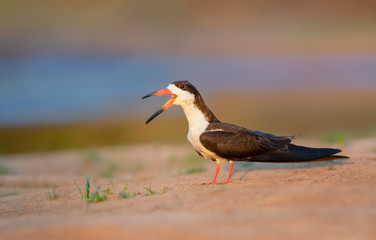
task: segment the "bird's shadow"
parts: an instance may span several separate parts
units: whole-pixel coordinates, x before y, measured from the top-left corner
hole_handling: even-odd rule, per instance
[[[275,163],[253,162],[234,162],[234,170],[232,176],[239,174],[242,174],[238,180],[242,181],[248,173],[248,172],[258,170],[267,170],[290,169],[303,169],[319,167],[327,166],[332,169],[334,166],[338,165],[355,164],[348,159],[350,158],[342,158],[344,159],[339,159],[328,161],[315,161],[311,162],[293,163]]]

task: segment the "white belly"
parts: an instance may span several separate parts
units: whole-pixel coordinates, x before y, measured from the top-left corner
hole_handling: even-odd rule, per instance
[[[199,138],[201,134],[202,133],[198,134],[192,131],[189,131],[187,137],[188,140],[191,144],[194,149],[198,152],[205,158],[210,160],[223,161],[227,161],[227,159],[222,158],[205,148],[201,143]]]

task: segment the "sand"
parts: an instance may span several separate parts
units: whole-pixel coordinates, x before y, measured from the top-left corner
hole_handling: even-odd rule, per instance
[[[0,156],[0,164],[4,172],[0,176],[0,239],[219,239],[376,239],[376,139],[351,140],[344,148],[344,154],[352,158],[332,161],[294,164],[236,164],[231,181],[228,185],[202,185],[202,183],[211,181],[215,170],[215,163],[208,160],[201,162],[193,156],[194,152],[188,144],[179,145],[167,144],[148,144],[62,152],[22,155]],[[73,181],[83,189],[85,184],[85,176],[91,176],[91,190],[111,188],[107,201],[87,203],[83,200]],[[134,198],[121,198],[118,194],[127,182],[129,186],[127,192],[136,194]],[[222,182],[226,180],[228,167],[225,163],[221,169],[218,181]],[[152,189],[157,193],[153,195],[148,194],[144,187],[150,187],[150,180]],[[300,143],[322,146],[328,144],[303,142],[299,139]],[[59,196],[55,199],[50,199],[54,188]],[[192,170],[192,166],[207,169],[202,172]],[[168,191],[162,193],[166,186]]]

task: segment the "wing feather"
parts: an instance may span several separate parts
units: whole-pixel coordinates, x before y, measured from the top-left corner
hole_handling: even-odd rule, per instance
[[[291,142],[291,137],[281,137],[270,134],[263,133],[249,130],[245,128],[231,124],[223,123],[214,123],[209,125],[205,132],[201,134],[200,141],[204,147],[220,156],[220,157],[233,160],[240,159],[250,158],[250,157],[285,148],[287,144]]]

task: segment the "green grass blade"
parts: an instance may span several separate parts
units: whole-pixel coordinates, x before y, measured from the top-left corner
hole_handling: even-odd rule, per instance
[[[168,189],[167,185],[166,187],[164,187],[161,193],[162,194],[166,193]]]
[[[88,178],[86,175],[86,181],[85,194],[85,198],[88,199],[90,198],[90,180],[91,176]]]
[[[74,178],[73,180],[75,185],[79,191],[81,195],[81,196],[84,200],[84,196],[81,190],[78,186]]]
[[[156,194],[155,193],[151,188],[145,187],[143,188],[152,195]]]

